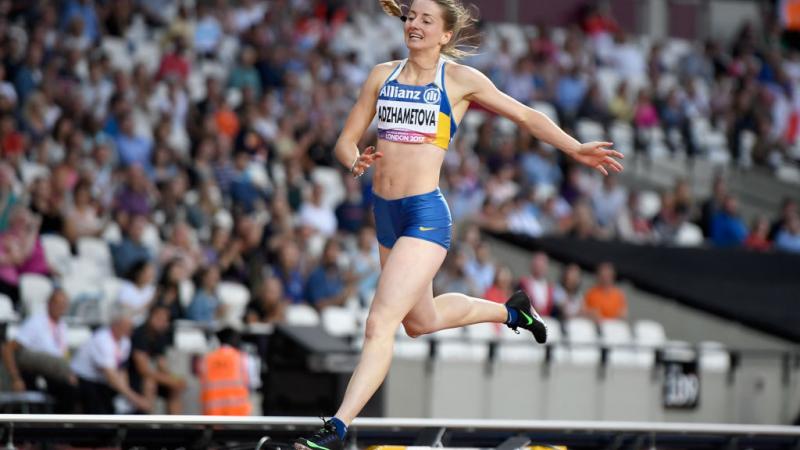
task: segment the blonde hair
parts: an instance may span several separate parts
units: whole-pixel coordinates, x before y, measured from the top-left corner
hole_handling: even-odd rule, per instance
[[[478,46],[479,36],[474,29],[477,19],[477,9],[474,5],[470,8],[464,7],[459,0],[433,0],[442,10],[445,30],[453,33],[452,39],[441,48],[441,53],[452,59],[460,59],[474,54]],[[388,15],[398,17],[405,21],[405,16],[401,7],[396,0],[379,0],[381,7]]]

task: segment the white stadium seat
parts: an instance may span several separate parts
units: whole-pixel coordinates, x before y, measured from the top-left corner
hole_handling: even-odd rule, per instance
[[[323,328],[331,335],[339,337],[354,337],[358,332],[358,325],[356,313],[347,308],[331,306],[322,310],[321,317]]]
[[[111,271],[107,273],[108,267],[104,267],[98,264],[97,260],[82,257],[72,258],[71,268],[72,266],[71,275],[86,281],[88,283],[100,283],[104,279],[113,275],[113,267],[110,267]]]
[[[78,240],[78,254],[80,258],[90,260],[94,262],[98,268],[99,272],[105,276],[109,276],[113,274],[113,262],[112,257],[108,243],[102,239],[87,237],[83,237]]]
[[[500,329],[497,323],[479,323],[464,327],[468,340],[476,342],[488,342],[496,340],[498,338]]]
[[[62,278],[61,285],[70,301],[70,310],[74,318],[81,322],[96,323],[103,322],[106,317],[107,310],[104,305],[106,293],[102,283],[98,283],[91,279],[76,275],[73,275]]]
[[[645,347],[659,347],[663,345],[667,342],[666,334],[663,325],[655,321],[643,319],[636,322],[634,326],[634,335],[638,346]]]
[[[722,418],[730,417],[730,411],[733,405],[731,401],[733,387],[729,373],[731,366],[730,354],[723,343],[711,341],[704,341],[699,343],[698,365],[701,384],[697,415],[697,420],[705,422],[718,421]]]
[[[599,141],[605,141],[605,131],[600,123],[590,120],[582,119],[577,121],[576,126],[576,133],[578,137],[582,142]]]
[[[542,318],[547,328],[547,344],[557,344],[561,343],[563,339],[562,332],[562,326],[560,321],[552,317],[546,316]]]
[[[209,347],[208,342],[204,333],[200,328],[180,326],[175,329],[174,342],[176,349],[184,353],[199,354],[203,354],[209,351]]]
[[[120,228],[117,223],[112,221],[107,225],[103,231],[102,235],[102,239],[108,243],[117,243],[121,242],[122,238],[122,233]]]
[[[574,318],[567,321],[565,326],[570,347],[570,360],[576,364],[583,364],[592,365],[598,363],[600,356],[600,352],[597,346],[599,339],[595,324],[591,320],[584,318]]]
[[[123,281],[121,278],[109,277],[102,280],[103,294],[104,292],[103,303],[103,313],[104,321],[111,317],[111,309],[117,300],[120,287]]]
[[[12,322],[18,320],[18,315],[14,309],[13,303],[11,299],[7,296],[3,294],[0,294],[0,323]]]
[[[600,323],[601,337],[602,343],[607,346],[627,345],[632,344],[633,340],[630,328],[626,322],[622,320],[605,320]]]
[[[416,339],[406,339],[404,340],[396,340],[394,348],[394,357],[387,376],[384,389],[385,413],[386,417],[427,417],[429,398],[429,381],[427,367],[430,350],[430,340]],[[408,387],[414,385],[414,390]]]
[[[15,338],[19,329],[20,325],[21,324],[15,323],[9,323],[6,329],[6,340],[11,340]]]
[[[287,324],[295,326],[318,326],[320,323],[320,318],[318,312],[311,306],[304,304],[297,304],[293,305],[288,305],[286,312],[286,320]]]
[[[190,279],[185,279],[180,282],[178,287],[179,289],[179,300],[183,307],[186,308],[190,305],[194,295],[195,291],[195,287],[193,281]]]
[[[222,320],[227,324],[240,324],[243,319],[246,307],[250,299],[250,292],[244,285],[237,283],[224,281],[219,283],[217,290],[217,294],[221,303],[225,306],[225,318]]]
[[[73,350],[79,348],[82,344],[90,339],[92,335],[92,332],[89,326],[81,325],[70,325],[67,329],[67,342],[68,348]]]
[[[546,419],[573,420],[595,420],[599,418],[599,403],[600,387],[598,381],[598,371],[601,353],[598,346],[599,342],[595,325],[592,321],[584,318],[574,318],[565,322],[566,339],[569,346],[563,351],[564,355],[553,358],[549,373],[548,384],[545,395],[546,404],[545,409]],[[575,386],[581,386],[581,390],[576,390]]]
[[[311,176],[312,180],[323,188],[323,203],[327,206],[334,208],[344,200],[346,194],[344,184],[341,177],[341,173],[338,169],[334,169],[329,167],[318,167],[313,170]]]
[[[675,244],[679,246],[690,247],[699,246],[703,244],[704,238],[701,228],[696,224],[689,222],[684,222],[677,231],[675,238]]]
[[[489,351],[488,343],[476,343],[454,340],[438,341],[436,355],[432,364],[430,388],[430,416],[436,418],[469,418],[484,417],[487,413],[486,402],[488,394],[488,387],[486,373],[486,367]]]
[[[155,224],[149,223],[144,226],[141,239],[143,245],[148,248],[148,249],[152,255],[157,255],[160,253],[161,243],[161,238],[159,234],[158,229]]]
[[[68,274],[71,270],[71,266],[72,256],[69,242],[63,237],[59,235],[49,234],[41,235],[41,242],[48,265],[59,274]]]
[[[601,406],[600,415],[603,420],[639,420],[648,415],[655,405],[653,391],[657,385],[653,381],[651,373],[655,360],[655,352],[651,349],[640,349],[634,347],[634,340],[628,323],[621,320],[606,320],[600,323],[602,342],[608,349],[608,355],[604,378],[601,389]],[[643,395],[648,393],[652,395]]]
[[[535,343],[530,333],[524,329],[518,334],[504,328],[501,332],[491,373],[491,377],[488,381],[487,408],[487,418],[525,419],[540,419],[544,417],[544,401],[536,402],[522,402],[516,401],[519,397],[543,399],[545,384],[544,366],[546,353],[545,347]],[[516,386],[510,390],[508,386]]]
[[[657,192],[648,190],[644,190],[639,193],[638,204],[639,212],[647,219],[651,219],[657,215],[661,207],[661,199]]]
[[[41,313],[46,311],[46,307],[47,301],[53,290],[53,284],[49,278],[38,274],[23,274],[20,278],[20,293],[23,310],[26,315]]]

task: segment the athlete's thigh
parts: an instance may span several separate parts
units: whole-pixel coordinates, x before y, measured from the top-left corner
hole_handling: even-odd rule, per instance
[[[412,308],[410,312],[406,315],[402,322],[405,326],[409,326],[413,329],[426,326],[427,322],[434,319],[436,312],[433,301],[433,283],[431,281],[417,302]],[[383,268],[392,249],[379,244],[381,268]]]
[[[429,330],[437,319],[437,313],[434,302],[432,280],[418,300],[403,319],[402,323],[408,332],[412,333],[421,329]]]
[[[395,244],[385,257],[375,296],[369,314],[380,314],[383,320],[394,319],[399,323],[417,303],[429,293],[433,278],[441,265],[447,253],[445,249],[439,245],[425,240],[405,236],[398,239]]]
[[[385,265],[386,261],[391,251],[391,248],[386,247],[380,244],[379,243],[379,247],[380,265],[382,270]]]

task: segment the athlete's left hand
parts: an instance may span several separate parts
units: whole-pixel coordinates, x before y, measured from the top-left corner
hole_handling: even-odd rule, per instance
[[[372,164],[375,160],[379,159],[383,156],[383,152],[377,152],[375,146],[369,146],[363,151],[365,152],[360,153],[353,167],[352,172],[353,176],[357,177],[362,175]]]
[[[616,172],[621,172],[623,169],[623,165],[614,158],[623,159],[624,155],[613,149],[605,148],[614,145],[609,142],[589,142],[580,145],[577,151],[570,155],[581,163],[598,170],[604,175],[608,175],[607,167]]]

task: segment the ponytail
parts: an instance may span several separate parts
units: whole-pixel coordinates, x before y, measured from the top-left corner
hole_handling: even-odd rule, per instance
[[[392,16],[401,18],[401,20],[405,21],[405,17],[400,6],[396,0],[379,0],[380,5],[386,14]]]

